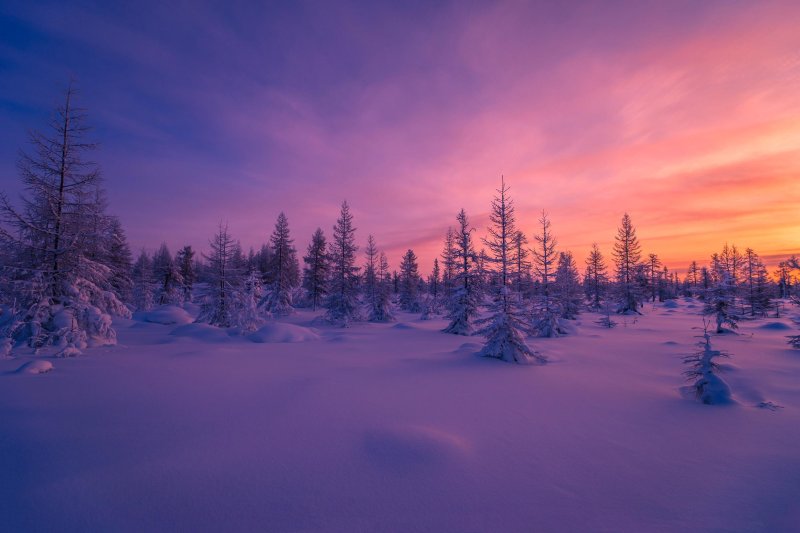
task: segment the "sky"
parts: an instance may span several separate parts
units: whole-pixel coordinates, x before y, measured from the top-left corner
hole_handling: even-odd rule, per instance
[[[302,254],[316,226],[330,235],[343,199],[350,203],[361,246],[370,232],[395,266],[406,248],[413,248],[427,272],[462,206],[480,232],[486,226],[490,201],[503,176],[510,186],[520,228],[532,237],[541,211],[547,210],[561,250],[571,250],[581,262],[594,241],[609,255],[622,214],[631,215],[645,253],[657,253],[668,266],[683,270],[692,259],[704,262],[726,242],[754,249],[772,264],[800,248],[800,2],[716,1],[480,2],[476,1],[332,2],[9,2],[0,3],[0,189],[15,195],[21,191],[15,162],[30,130],[42,128],[73,78],[101,149],[92,156],[102,167],[112,212],[121,218],[133,249],[191,245],[203,249],[222,220],[246,248],[266,242],[280,210],[286,212],[297,248]]]

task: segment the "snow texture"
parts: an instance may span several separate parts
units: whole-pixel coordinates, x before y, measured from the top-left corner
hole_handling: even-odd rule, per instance
[[[537,347],[552,363],[539,368],[502,364],[475,356],[482,340],[441,333],[448,320],[419,321],[417,315],[398,312],[398,320],[414,327],[402,330],[383,323],[356,323],[346,330],[320,325],[318,342],[258,344],[208,324],[168,326],[132,320],[115,319],[120,345],[86,349],[83,357],[58,361],[57,371],[31,380],[14,373],[28,355],[15,349],[16,359],[0,359],[0,402],[3,424],[0,446],[0,530],[5,531],[153,531],[504,531],[664,531],[797,531],[800,469],[800,357],[786,346],[785,332],[758,328],[773,318],[741,322],[741,336],[712,336],[713,348],[731,352],[735,367],[725,363],[721,372],[736,402],[716,409],[680,396],[682,358],[695,339],[698,314],[681,306],[677,313],[646,306],[638,320],[609,330],[594,323],[602,315],[586,312],[575,335],[537,341]],[[317,315],[303,309],[274,323],[307,327]]]

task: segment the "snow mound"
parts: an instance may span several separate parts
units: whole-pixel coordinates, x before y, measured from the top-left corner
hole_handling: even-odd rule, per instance
[[[696,387],[698,398],[705,404],[712,404],[717,405],[734,403],[731,397],[731,392],[729,387],[720,377],[713,374],[707,374],[703,377],[702,390]]]
[[[402,427],[373,429],[365,433],[363,439],[364,450],[369,460],[378,466],[400,472],[406,472],[437,467],[464,456],[469,451],[469,447],[465,440],[458,436],[434,428],[423,426],[400,426]]]
[[[478,343],[472,342],[467,342],[462,344],[453,351],[456,352],[475,352],[479,351],[482,347],[482,345]]]
[[[679,307],[679,303],[674,300],[668,300],[663,303],[663,307],[669,309],[675,309]]]
[[[144,314],[143,319],[146,322],[167,325],[182,325],[191,323],[195,319],[184,309],[174,305],[162,305]]]
[[[396,324],[392,326],[393,329],[408,330],[416,329],[415,327],[407,323],[402,323],[402,322]]]
[[[43,360],[36,360],[34,361],[29,361],[20,366],[16,371],[16,373],[22,373],[34,375],[46,373],[50,371],[54,368],[53,364],[49,361]]]
[[[180,326],[171,331],[170,335],[181,337],[186,337],[205,342],[226,342],[230,340],[230,337],[226,331],[211,325],[202,323],[193,323]]]
[[[791,326],[781,322],[768,322],[757,327],[762,330],[783,331],[792,329]]]
[[[292,324],[277,322],[271,322],[261,328],[247,337],[252,341],[258,343],[289,343],[310,341],[319,339],[319,335],[315,330],[308,328]]]

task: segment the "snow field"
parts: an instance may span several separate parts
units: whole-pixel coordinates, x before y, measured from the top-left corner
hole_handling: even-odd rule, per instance
[[[701,319],[690,303],[680,299],[678,309],[648,306],[643,317],[617,317],[619,325],[610,331],[595,324],[598,315],[584,313],[572,324],[575,334],[555,339],[528,339],[549,361],[545,366],[520,366],[476,357],[483,339],[443,334],[444,320],[419,321],[416,315],[401,313],[396,324],[355,324],[345,330],[322,326],[306,311],[272,323],[272,339],[313,332],[300,342],[259,342],[212,327],[118,321],[119,346],[87,350],[88,356],[65,360],[45,376],[0,375],[0,412],[5,425],[0,446],[0,521],[11,531],[45,531],[57,523],[60,531],[215,531],[794,531],[799,523],[800,469],[800,354],[785,344],[786,330],[760,327],[775,322],[797,329],[791,318],[741,322],[738,335],[712,336],[713,347],[730,353],[721,373],[734,395],[731,405],[707,406],[683,395],[682,357],[694,351]],[[0,371],[15,371],[22,359],[50,362],[23,354],[0,362]]]

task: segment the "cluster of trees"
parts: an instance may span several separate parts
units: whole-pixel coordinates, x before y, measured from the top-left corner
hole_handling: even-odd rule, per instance
[[[106,212],[107,207],[99,168],[87,157],[97,146],[89,140],[85,111],[75,105],[75,92],[71,87],[66,91],[64,103],[57,108],[45,131],[31,133],[29,150],[21,154],[18,166],[25,188],[22,204],[16,207],[5,194],[0,194],[0,263],[3,267],[0,282],[0,338],[24,341],[37,348],[53,344],[65,355],[75,354],[90,344],[113,344],[116,339],[111,316],[129,317],[130,311],[123,301],[131,294],[130,253],[120,221]]]
[[[402,256],[398,270],[390,272],[386,255],[370,234],[360,255],[353,218],[348,202],[344,202],[329,241],[321,227],[314,232],[300,264],[286,215],[280,212],[267,244],[246,253],[222,223],[210,241],[208,254],[199,254],[187,245],[173,255],[165,243],[152,255],[142,251],[134,261],[119,219],[108,213],[99,169],[87,157],[96,146],[88,140],[85,112],[74,105],[74,92],[70,87],[46,132],[31,135],[31,149],[21,155],[19,166],[25,189],[21,207],[0,194],[0,337],[38,347],[56,345],[65,354],[75,353],[89,344],[115,343],[112,318],[165,305],[201,304],[198,320],[222,327],[237,327],[243,332],[253,331],[269,317],[289,315],[297,308],[323,309],[329,322],[344,326],[361,319],[380,323],[393,320],[396,308],[423,316],[444,315],[450,320],[444,332],[459,335],[483,334],[488,340],[482,354],[516,362],[542,362],[542,358],[525,343],[526,336],[554,337],[570,332],[569,322],[585,310],[604,312],[603,325],[613,327],[612,313],[640,313],[645,303],[686,296],[704,299],[706,315],[714,316],[719,333],[745,316],[765,316],[774,298],[797,298],[799,264],[795,256],[781,263],[772,280],[757,253],[727,245],[703,267],[693,261],[683,279],[666,267],[655,253],[644,255],[630,215],[623,215],[608,262],[597,244],[593,244],[581,272],[571,252],[560,248],[547,212],[541,212],[530,240],[519,228],[508,187],[503,180],[491,205],[490,222],[480,250],[467,214],[462,208],[446,233],[443,250],[427,277],[420,273],[417,255],[411,248]]]

